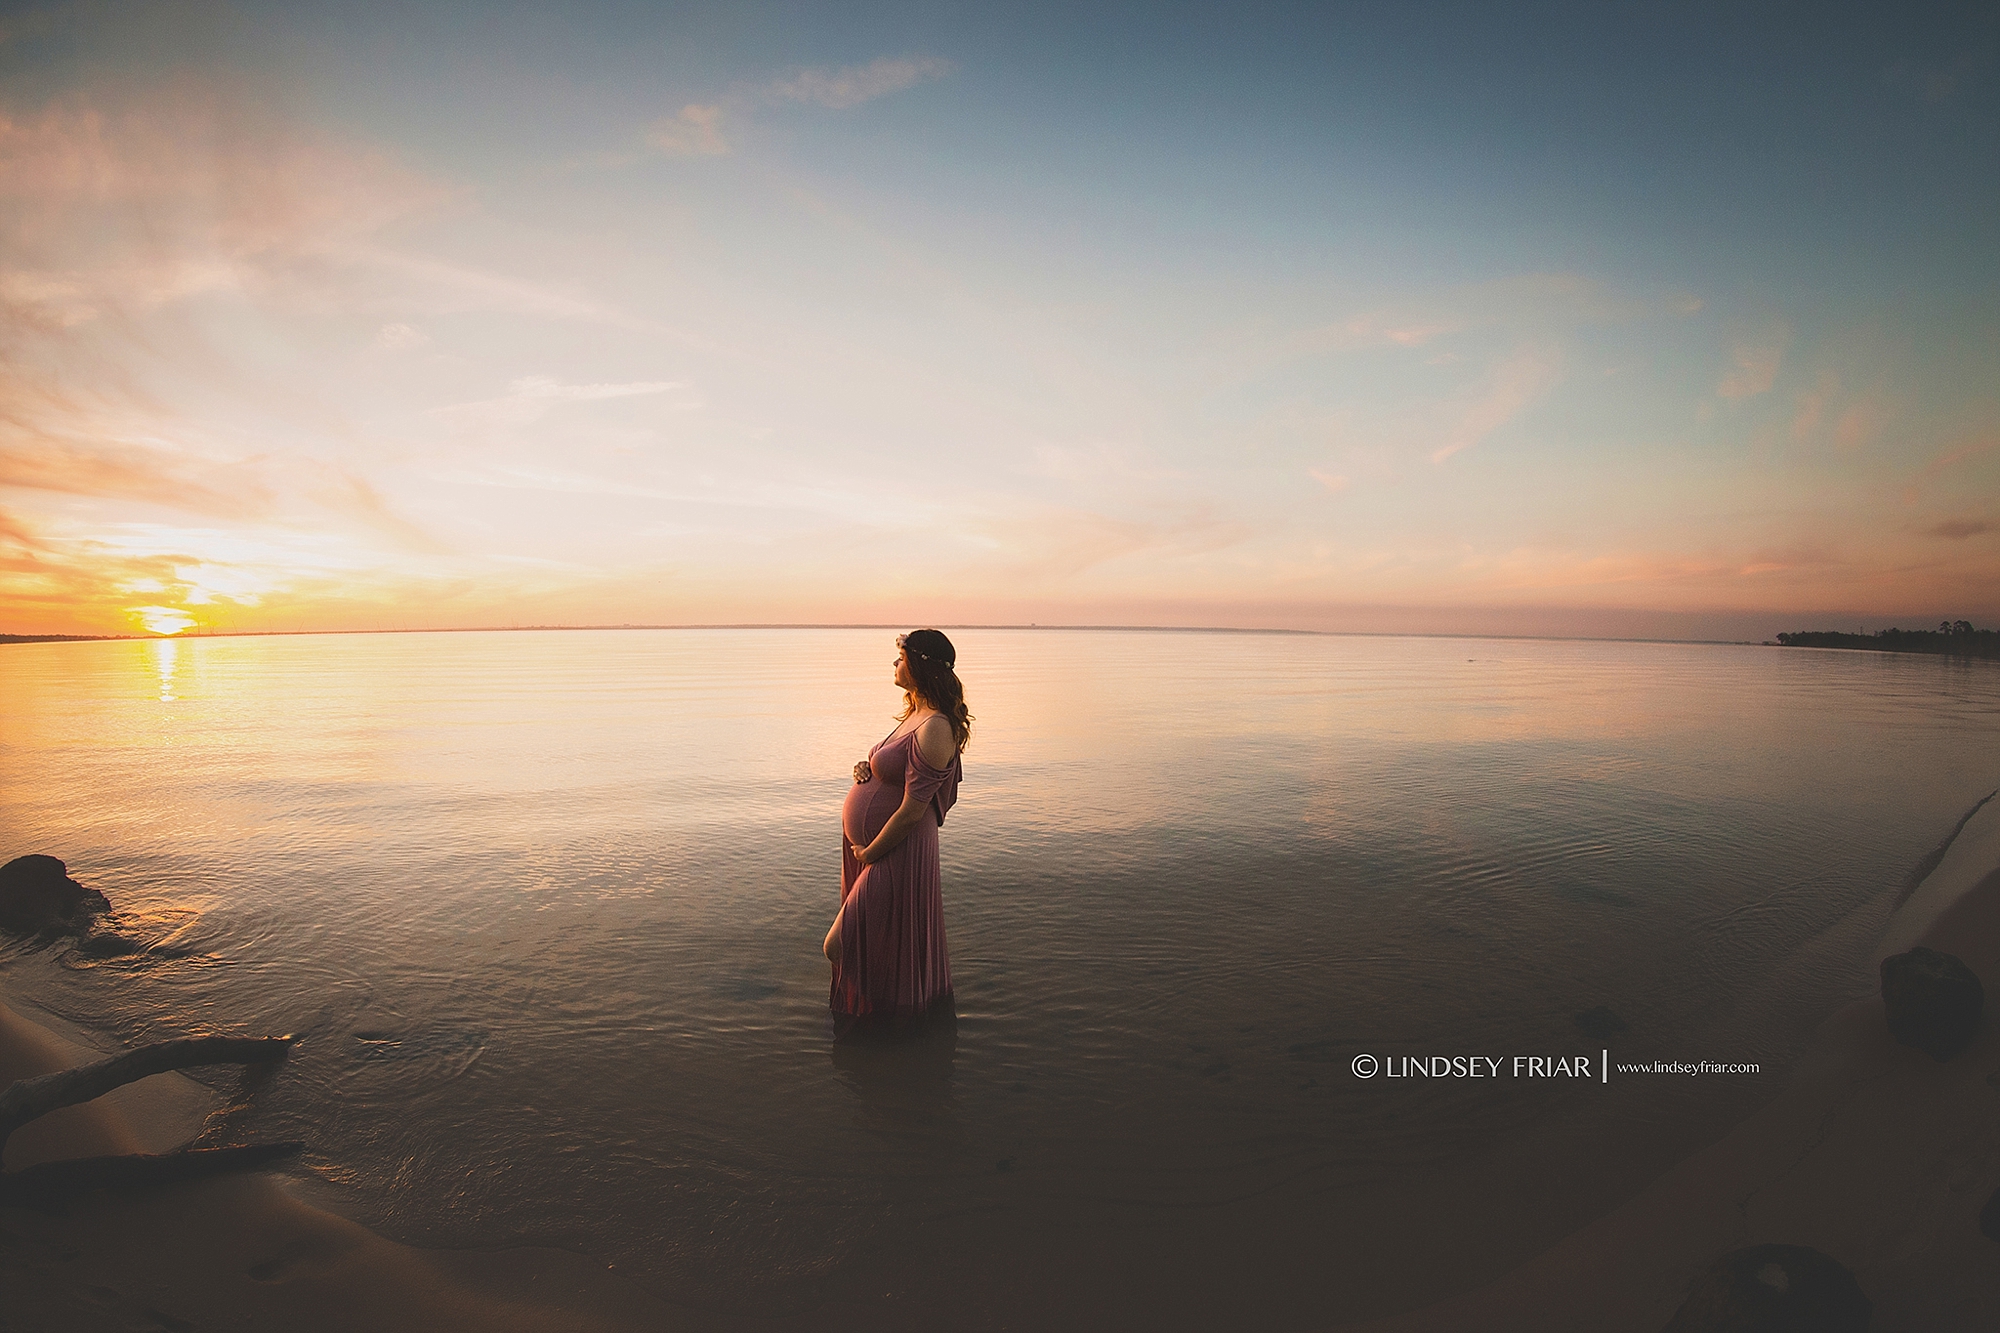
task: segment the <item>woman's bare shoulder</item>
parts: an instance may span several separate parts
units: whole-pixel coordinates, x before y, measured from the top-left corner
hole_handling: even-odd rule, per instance
[[[941,714],[934,714],[922,721],[917,730],[917,747],[925,763],[935,769],[943,769],[949,765],[956,753],[956,743],[949,721]]]

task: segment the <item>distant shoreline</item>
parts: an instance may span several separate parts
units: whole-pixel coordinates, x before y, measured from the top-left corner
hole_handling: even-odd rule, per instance
[[[1322,630],[1269,627],[1174,625],[1047,624],[1033,623],[944,623],[935,627],[946,630],[1246,635],[1256,636],[1457,639],[1502,642],[1554,642],[1817,648],[2000,660],[2000,631],[1980,630],[1957,634],[1893,629],[1870,635],[1828,631],[1784,632],[1766,640],[1388,631]],[[904,623],[828,622],[700,622],[668,624],[506,625],[356,629],[232,630],[189,632],[173,635],[0,634],[0,644],[167,641],[222,638],[534,632],[790,630],[867,630],[893,632],[909,628]]]
[[[188,632],[172,635],[32,635],[0,634],[0,643],[177,641],[215,638],[356,635],[534,632],[583,632],[637,630],[717,631],[722,630],[852,630],[903,631],[911,627],[905,623],[718,622],[668,624],[533,625],[306,630],[241,630]],[[1344,631],[1264,627],[1026,623],[961,624],[941,623],[933,627],[950,631],[991,631],[1175,633],[1272,636],[1461,639],[1507,642],[1645,643],[1714,646],[1770,646],[1770,641],[1639,637],[1392,631]]]
[[[0,634],[0,644],[12,643],[68,642],[91,641],[116,641],[155,637],[155,636],[121,635],[28,635]]]
[[[1966,622],[1958,622],[1959,627],[1951,630],[1904,630],[1893,628],[1870,635],[1829,631],[1780,633],[1775,637],[1778,646],[1868,651],[1989,659],[2000,659],[2000,631],[1974,629]]]

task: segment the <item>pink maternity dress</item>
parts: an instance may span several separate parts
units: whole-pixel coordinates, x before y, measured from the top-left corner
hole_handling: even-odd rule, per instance
[[[838,1019],[902,1021],[920,1017],[952,991],[942,907],[938,832],[946,813],[955,802],[963,768],[956,754],[947,769],[934,769],[922,760],[914,729],[878,743],[869,754],[871,781],[854,785],[843,803],[840,940],[831,983],[830,1006]],[[908,794],[926,802],[926,811],[902,842],[869,867],[859,866],[854,849],[871,843]]]

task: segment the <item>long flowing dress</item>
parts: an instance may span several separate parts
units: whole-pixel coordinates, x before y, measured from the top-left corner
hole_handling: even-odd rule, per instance
[[[947,812],[955,802],[963,765],[956,755],[947,769],[934,769],[922,759],[913,730],[884,739],[869,752],[871,780],[853,786],[843,805],[840,935],[829,1004],[838,1019],[897,1022],[915,1019],[950,997],[952,988],[942,906],[938,832]],[[855,859],[855,847],[869,845],[908,795],[925,802],[926,811],[899,845],[865,869]]]

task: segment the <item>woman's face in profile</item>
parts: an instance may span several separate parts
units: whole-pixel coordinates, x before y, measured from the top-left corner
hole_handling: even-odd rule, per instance
[[[907,690],[915,688],[915,683],[909,671],[905,653],[899,640],[897,655],[894,662],[894,671],[893,680],[897,686]]]

